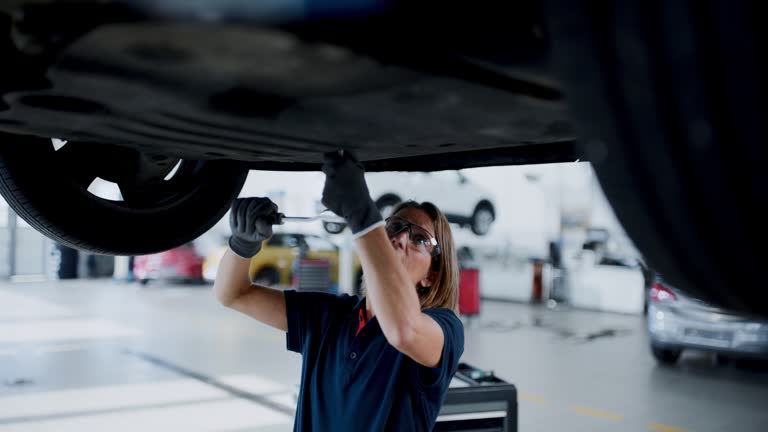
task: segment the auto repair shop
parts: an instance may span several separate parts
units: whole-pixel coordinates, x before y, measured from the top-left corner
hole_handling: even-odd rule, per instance
[[[758,430],[762,413],[744,408],[766,396],[766,365],[695,350],[688,351],[672,366],[653,357],[646,328],[646,280],[637,254],[614,219],[587,163],[544,166],[464,170],[465,182],[474,185],[481,197],[495,204],[496,218],[486,235],[474,234],[470,225],[452,224],[461,263],[462,316],[466,337],[464,382],[456,377],[439,422],[478,422],[489,430],[503,430],[504,421],[514,422],[514,430],[597,430],[617,427],[623,430],[714,430],[706,424],[732,410],[742,430]],[[279,332],[218,306],[210,290],[229,234],[228,215],[191,245],[149,256],[115,257],[109,277],[88,273],[87,257],[78,259],[77,279],[60,278],[62,248],[27,226],[7,224],[3,233],[5,280],[2,284],[2,396],[0,430],[35,430],[54,424],[57,430],[97,430],[116,422],[154,430],[166,424],[194,430],[215,412],[218,420],[210,430],[291,430],[301,368],[300,357],[285,350],[285,339]],[[251,278],[284,289],[356,293],[360,267],[349,230],[331,235],[322,220],[279,225],[261,255],[252,258]],[[269,196],[288,215],[315,215],[320,193],[321,173],[291,174],[251,172],[241,196]],[[16,229],[16,274],[9,274],[10,231]],[[549,249],[555,241],[562,243],[560,265],[554,265]],[[450,403],[457,397],[479,398],[477,403]],[[426,199],[417,188],[402,199]],[[473,386],[487,393],[461,396]],[[728,394],[728,398],[701,398],[703,394]],[[492,187],[503,176],[505,190]],[[515,200],[498,198],[511,190]],[[711,406],[695,417],[689,412]],[[4,206],[9,221],[14,212]]]
[[[0,342],[0,431],[238,431],[345,430],[761,432],[768,430],[768,293],[763,287],[767,240],[762,208],[768,205],[763,124],[766,114],[765,8],[755,2],[573,2],[568,0],[463,2],[368,0],[247,1],[233,0],[9,0],[0,2]]]

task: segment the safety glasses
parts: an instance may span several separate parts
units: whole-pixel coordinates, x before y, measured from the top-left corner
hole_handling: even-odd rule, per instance
[[[439,255],[441,251],[437,241],[427,230],[417,225],[412,223],[406,219],[398,216],[391,216],[385,220],[385,229],[390,239],[407,230],[410,241],[417,250],[433,257]]]

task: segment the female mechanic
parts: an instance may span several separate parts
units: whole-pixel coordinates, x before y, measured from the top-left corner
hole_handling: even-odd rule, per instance
[[[301,385],[294,426],[295,431],[432,431],[450,382],[457,369],[464,345],[463,326],[458,317],[458,268],[450,227],[444,215],[431,203],[404,202],[398,205],[388,219],[384,220],[369,194],[362,166],[349,151],[325,154],[323,171],[326,175],[322,201],[327,208],[345,218],[354,235],[354,244],[364,272],[363,297],[313,292],[284,291],[252,284],[248,276],[250,259],[260,251],[263,241],[270,238],[278,207],[267,198],[240,198],[233,203],[230,219],[232,231],[228,250],[221,261],[214,287],[217,298],[224,305],[287,333],[287,348],[303,355]]]

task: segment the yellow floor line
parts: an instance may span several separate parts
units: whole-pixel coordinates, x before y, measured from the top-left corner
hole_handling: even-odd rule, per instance
[[[518,392],[518,398],[523,401],[532,402],[544,405],[549,404],[549,402],[543,397],[524,392]]]
[[[623,420],[623,415],[613,413],[594,409],[588,407],[582,406],[571,406],[570,410],[577,413],[593,417],[605,419],[615,421],[619,421]]]
[[[670,426],[662,424],[654,423],[652,423],[648,425],[649,429],[660,432],[688,432],[688,430],[686,429],[675,427]]]

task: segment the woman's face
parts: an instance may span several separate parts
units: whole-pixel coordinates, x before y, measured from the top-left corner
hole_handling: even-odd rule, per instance
[[[428,287],[432,285],[430,270],[432,259],[429,253],[420,250],[408,239],[408,229],[394,236],[390,240],[398,256],[405,266],[412,282],[418,288],[419,286]],[[409,222],[425,229],[435,238],[435,229],[434,224],[428,215],[424,211],[414,208],[405,208],[393,215],[403,218]]]

